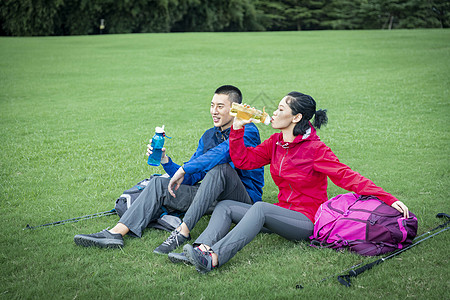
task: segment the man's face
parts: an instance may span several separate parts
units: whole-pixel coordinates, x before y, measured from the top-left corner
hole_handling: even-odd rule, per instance
[[[228,95],[220,94],[214,94],[213,98],[212,98],[210,111],[215,127],[220,127],[222,131],[230,127],[231,127],[234,117],[230,115],[231,103],[229,100]]]

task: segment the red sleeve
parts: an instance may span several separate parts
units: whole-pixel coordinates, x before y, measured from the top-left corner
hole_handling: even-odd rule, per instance
[[[256,147],[246,147],[244,143],[244,133],[245,127],[236,131],[232,128],[229,136],[230,156],[235,166],[240,169],[246,170],[250,170],[254,169],[259,168],[265,165],[270,164],[271,160],[272,148],[272,143],[270,139],[266,140],[262,143]]]
[[[374,184],[371,180],[354,171],[346,165],[340,162],[330,148],[323,144],[317,150],[314,165],[314,169],[319,172],[326,174],[330,178],[333,183],[342,188],[361,195],[372,195],[377,197],[388,205],[392,205],[398,199],[393,196]]]

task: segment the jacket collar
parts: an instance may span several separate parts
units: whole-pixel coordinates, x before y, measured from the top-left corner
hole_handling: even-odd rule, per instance
[[[304,141],[313,141],[320,140],[316,132],[316,130],[310,123],[310,128],[308,129],[304,135],[300,135],[295,137],[294,141],[290,143],[286,142],[283,141],[283,137],[282,133],[279,133],[276,144],[284,148],[290,148]]]
[[[220,141],[224,141],[228,139],[230,133],[231,127],[228,128],[222,131],[221,131],[219,127],[214,127],[215,135],[218,139]]]

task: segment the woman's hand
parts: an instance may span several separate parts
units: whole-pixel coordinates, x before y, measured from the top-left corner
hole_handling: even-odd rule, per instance
[[[238,130],[242,128],[247,124],[251,123],[252,119],[248,120],[241,119],[236,116],[234,119],[233,125],[233,129]]]
[[[166,157],[166,148],[163,147],[161,150],[162,150],[162,154],[161,161],[162,164],[165,164],[169,162],[169,159],[167,155]],[[147,151],[146,155],[149,156],[154,152],[152,152],[153,148],[151,147],[152,139],[150,139],[149,144],[147,146]]]
[[[401,213],[403,213],[403,215],[405,218],[409,218],[409,212],[408,208],[404,203],[400,201],[397,201],[390,205]]]

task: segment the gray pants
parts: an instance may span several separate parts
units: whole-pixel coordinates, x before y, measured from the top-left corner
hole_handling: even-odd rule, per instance
[[[227,163],[225,164],[217,165],[207,173],[200,186],[192,202],[183,219],[189,230],[192,230],[196,224],[207,211],[209,207],[214,206],[220,201],[227,199],[249,204],[250,205],[254,203],[249,196],[237,172]]]
[[[131,235],[141,237],[144,230],[151,221],[158,219],[163,212],[162,207],[163,206],[184,212],[189,208],[199,188],[199,185],[190,186],[188,185],[181,185],[175,193],[177,198],[172,197],[168,191],[168,184],[171,178],[157,177],[153,177],[147,186],[120,219],[119,222],[125,225],[129,228]]]
[[[258,202],[251,206],[247,204],[226,200],[219,203],[215,208],[209,223],[207,227],[204,231],[197,239],[194,244],[204,244],[210,246],[218,256],[220,266],[227,262],[240,250],[251,241],[260,232],[263,227],[289,240],[299,241],[308,239],[312,235],[314,224],[302,213],[287,209],[268,203],[262,202]],[[237,224],[230,232],[229,230],[232,222]]]
[[[198,221],[208,210],[212,211],[217,202],[224,199],[231,199],[251,204],[252,200],[249,196],[236,171],[227,163],[216,166],[207,173],[200,185],[191,186],[187,185],[180,185],[179,189],[175,192],[176,198],[172,197],[168,191],[168,184],[171,178],[153,177],[148,185],[141,194],[124,214],[119,221],[130,229],[130,234],[139,237],[141,237],[144,230],[150,222],[156,220],[163,212],[161,208],[163,206],[187,213],[183,220],[187,224],[189,229],[192,229]]]

